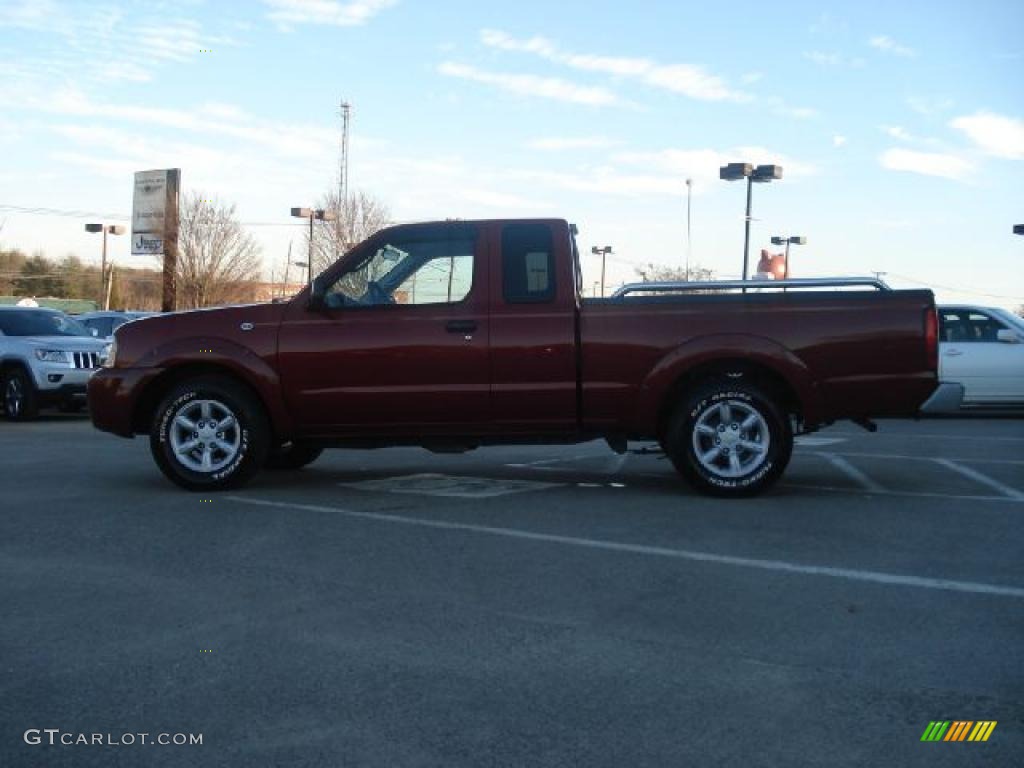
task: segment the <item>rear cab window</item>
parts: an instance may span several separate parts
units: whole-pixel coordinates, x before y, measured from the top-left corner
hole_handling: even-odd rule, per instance
[[[503,299],[508,304],[552,303],[556,295],[556,275],[552,233],[548,226],[538,223],[516,223],[503,226],[501,238]]]

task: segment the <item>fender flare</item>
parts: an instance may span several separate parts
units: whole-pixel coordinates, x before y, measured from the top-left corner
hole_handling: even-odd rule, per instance
[[[793,390],[799,401],[804,422],[808,424],[820,423],[823,414],[820,390],[816,379],[803,361],[790,350],[772,339],[751,334],[719,334],[698,337],[685,342],[664,355],[651,370],[640,385],[637,409],[634,417],[636,425],[657,425],[665,398],[680,379],[693,369],[718,361],[737,360],[766,369],[779,377]]]
[[[148,351],[137,362],[140,367],[152,368],[161,371],[149,386],[158,381],[165,380],[167,375],[186,367],[207,367],[224,369],[249,385],[264,404],[275,435],[280,436],[291,436],[293,429],[293,423],[283,400],[283,392],[278,372],[249,348],[225,338],[193,336],[169,341]]]

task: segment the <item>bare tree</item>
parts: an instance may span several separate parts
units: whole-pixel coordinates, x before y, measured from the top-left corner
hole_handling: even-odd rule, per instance
[[[382,201],[363,191],[351,195],[342,203],[338,194],[335,190],[322,198],[317,207],[333,213],[334,217],[331,221],[314,221],[313,234],[313,275],[317,274],[328,267],[355,245],[392,223],[389,209]]]
[[[260,249],[254,238],[243,229],[236,216],[234,204],[221,203],[193,190],[185,194],[180,209],[179,232],[179,249],[177,267],[177,303],[180,308],[195,308],[243,300],[252,282],[259,279],[261,267]]]
[[[649,263],[643,267],[638,267],[634,269],[644,282],[661,282],[710,281],[716,279],[713,269],[702,267],[698,265],[690,268],[688,272],[682,268],[659,265]]]

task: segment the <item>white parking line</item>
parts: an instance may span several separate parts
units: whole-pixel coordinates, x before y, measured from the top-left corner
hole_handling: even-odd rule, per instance
[[[889,490],[873,491],[852,489],[848,487],[840,487],[801,483],[785,482],[780,487],[808,490],[813,490],[840,493],[850,495],[872,495],[966,501],[997,502],[1020,503],[1024,500],[1003,496],[963,495],[934,492],[893,491]]]
[[[835,451],[831,455],[860,458],[873,458],[894,460],[934,461],[942,457],[933,457],[929,456],[863,452]],[[979,458],[975,459],[956,457],[957,461],[968,463],[991,463],[1013,465],[1024,465],[1024,460]],[[813,455],[824,455],[820,451],[808,451],[807,453]]]
[[[1007,497],[1015,500],[1024,501],[1024,493],[1001,482],[979,472],[969,467],[963,466],[953,461],[939,458],[941,459],[934,459],[935,462],[945,467],[1001,493]]]
[[[886,573],[882,572],[800,564],[784,561],[740,557],[703,552],[542,533],[518,529],[495,527],[378,513],[360,512],[327,506],[284,502],[238,496],[224,496],[226,500],[257,506],[328,513],[381,522],[534,541],[637,555],[660,557],[769,571],[828,577],[856,581],[943,591],[978,594],[1024,599],[1024,588],[1019,587]]]
[[[830,431],[829,434],[848,438],[863,437],[869,437],[873,440],[882,437],[895,437],[921,440],[940,439],[961,440],[977,436],[966,433],[956,434],[949,434],[893,432],[881,429],[877,433],[871,434],[864,432],[838,432]],[[984,440],[989,441],[1005,441],[1024,442],[1024,437],[992,436],[985,435]]]
[[[885,489],[859,469],[854,466],[845,459],[838,455],[833,453],[821,452],[817,454],[824,458],[861,486],[865,490],[874,493],[884,493]]]

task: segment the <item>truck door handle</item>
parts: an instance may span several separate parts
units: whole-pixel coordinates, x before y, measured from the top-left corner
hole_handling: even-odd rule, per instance
[[[446,330],[450,333],[461,333],[466,334],[476,332],[478,325],[475,320],[451,320],[446,323]]]

